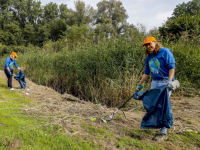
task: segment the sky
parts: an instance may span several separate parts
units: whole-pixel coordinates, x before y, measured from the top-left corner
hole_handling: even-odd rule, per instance
[[[137,27],[139,23],[145,26],[147,31],[155,27],[159,27],[163,25],[163,23],[168,19],[166,18],[171,17],[172,14],[177,5],[181,4],[184,2],[186,3],[192,0],[120,0],[122,3],[124,8],[126,9],[128,17],[127,21],[129,24],[133,24]],[[74,0],[40,0],[43,6],[51,2],[56,3],[59,5],[62,4],[67,4],[67,7],[73,9],[74,11]],[[80,0],[84,2],[85,2],[86,5],[90,5],[91,6],[95,9],[97,9],[97,3],[102,1],[100,0]]]

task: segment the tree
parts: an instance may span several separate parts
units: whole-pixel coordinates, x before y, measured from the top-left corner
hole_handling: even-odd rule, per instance
[[[44,11],[42,7],[41,6],[41,2],[39,1],[32,0],[28,0],[27,4],[28,8],[27,6],[28,10],[27,8],[28,13],[27,18],[28,16],[28,22],[34,25],[34,26],[40,22],[41,22],[42,18],[43,11]]]
[[[72,26],[67,26],[67,30],[64,33],[63,39],[64,38],[66,40],[69,47],[70,48],[76,45],[81,44],[86,44],[87,42],[91,42],[92,39],[93,41],[94,33],[91,27],[91,26],[84,24],[79,25],[79,26],[76,24]]]
[[[93,20],[96,13],[96,12],[90,5],[86,6],[84,2],[79,0],[74,2],[75,4],[75,10],[70,9],[68,13],[67,14],[67,24],[71,26],[77,24],[78,24],[79,27],[82,23],[88,24],[92,23]]]
[[[30,43],[30,44],[34,44],[35,45],[36,44],[36,40],[35,29],[31,23],[30,24],[26,24],[24,30],[23,29],[24,40],[26,45]]]
[[[50,2],[49,4],[45,5],[44,10],[44,20],[48,22],[50,22],[52,20],[56,19],[58,16],[58,11],[59,13],[58,6],[56,3]]]
[[[25,25],[29,23],[33,24],[37,24],[38,20],[41,19],[43,11],[43,9],[41,7],[41,3],[40,1],[32,0],[15,0],[11,8],[11,11],[13,15],[13,17],[12,19],[19,22],[20,24],[20,28],[25,28]]]
[[[116,32],[119,34],[121,33],[122,29],[126,23],[128,16],[126,13],[126,11],[122,4],[122,2],[115,0],[103,0],[97,4],[98,9],[97,11],[95,24],[96,24],[98,28],[97,28],[96,32]],[[98,31],[98,30],[101,26],[102,31]]]
[[[48,25],[43,25],[45,26],[40,26],[39,25],[38,30],[36,34],[37,38],[36,41],[37,39],[37,45],[39,46],[43,46],[43,43],[49,40],[50,34],[49,30],[47,26]]]
[[[184,13],[189,14],[192,16],[199,14],[200,14],[200,0],[191,0],[193,1],[189,1],[188,3],[183,2],[182,4],[177,5],[173,12],[172,17],[173,18],[180,17],[178,16],[183,16]]]
[[[59,7],[59,18],[63,19],[67,19],[67,13],[69,12],[69,8],[68,10],[67,5],[63,4],[62,3]]]
[[[182,37],[196,38],[200,36],[199,28],[200,26],[200,0],[193,0],[186,3],[178,4],[174,10],[172,17],[168,18],[168,19],[165,24],[161,27],[159,27],[159,32],[161,36],[165,38],[168,37],[172,40],[176,40]]]
[[[20,28],[17,24],[16,22],[12,22],[14,23],[6,24],[4,27],[3,33],[2,31],[0,37],[0,42],[1,42],[6,45],[20,45],[22,44],[23,36],[22,38],[22,33]]]
[[[13,16],[13,20],[15,20],[19,22],[20,26],[20,28],[25,28],[25,26],[28,22],[27,16],[28,16],[27,6],[26,2],[27,2],[26,0],[22,0],[20,1],[14,1],[13,7],[12,10]]]
[[[55,19],[51,21],[49,25],[50,34],[50,38],[52,41],[56,41],[64,35],[63,32],[65,32],[67,28],[66,29],[66,24],[64,19]]]
[[[12,20],[12,13],[10,11],[11,5],[13,4],[13,0],[1,0],[0,3],[0,28],[3,29],[4,29],[4,25],[5,25],[11,22]]]

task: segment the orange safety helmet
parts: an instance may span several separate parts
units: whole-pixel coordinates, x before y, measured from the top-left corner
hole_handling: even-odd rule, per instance
[[[147,37],[144,41],[144,42],[143,46],[148,43],[150,43],[154,41],[156,41],[156,39],[154,37],[150,36],[151,37]]]
[[[18,57],[17,53],[16,52],[12,52],[11,55],[15,55],[13,56]]]

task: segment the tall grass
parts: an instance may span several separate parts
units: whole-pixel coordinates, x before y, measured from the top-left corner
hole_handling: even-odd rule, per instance
[[[54,50],[50,51],[46,51],[46,50],[35,53],[27,53],[19,58],[18,62],[25,67],[25,72],[26,76],[30,78],[37,83],[46,85],[52,87],[62,93],[66,92],[71,93],[84,99],[95,102],[101,102],[111,106],[115,106],[122,102],[120,101],[134,93],[134,88],[137,83],[138,77],[141,75],[144,64],[144,57],[142,47],[142,38],[138,36],[128,40],[124,37],[114,37],[110,39],[103,39],[97,43],[91,42],[90,44],[78,46],[73,49],[73,51],[67,49],[63,49],[58,53],[53,53]]]
[[[17,61],[19,65],[24,67],[24,71],[27,77],[37,83],[49,86],[62,93],[67,92],[86,100],[98,103],[102,103],[111,106],[118,106],[123,101],[135,92],[135,89],[140,79],[144,69],[144,61],[146,56],[144,54],[144,48],[141,46],[146,35],[133,33],[135,34],[128,37],[122,36],[114,36],[108,39],[104,38],[98,40],[76,45],[75,47],[69,49],[66,42],[62,41],[55,43],[50,42],[45,45],[43,49],[29,52],[23,54],[19,54],[19,58]],[[199,88],[200,78],[200,62],[199,43],[195,43],[187,39],[183,39],[175,43],[171,43],[163,41],[162,44],[166,47],[171,49],[176,60],[176,78],[184,85],[189,85],[196,88]],[[4,65],[5,58],[1,58],[1,66]],[[149,89],[149,84],[145,84],[145,89]]]
[[[170,48],[172,51],[176,60],[176,68],[175,77],[181,81],[182,85],[183,86],[187,86],[189,85],[198,89],[200,88],[200,42],[189,40],[191,39],[182,39],[175,43],[164,42],[164,46]]]

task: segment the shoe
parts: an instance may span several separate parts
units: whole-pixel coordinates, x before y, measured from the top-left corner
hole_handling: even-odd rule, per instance
[[[14,88],[10,88],[10,90],[14,90]]]
[[[152,139],[158,142],[166,141],[167,139],[167,135],[163,134],[161,134],[161,133],[157,135]]]

